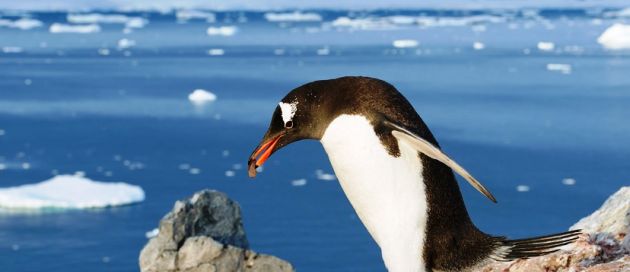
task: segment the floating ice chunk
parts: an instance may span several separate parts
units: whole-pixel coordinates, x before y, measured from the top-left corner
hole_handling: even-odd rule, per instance
[[[101,31],[101,27],[100,26],[96,24],[78,25],[72,25],[57,23],[53,23],[49,28],[49,32],[54,33],[74,33],[83,34],[96,33]]]
[[[151,230],[146,232],[145,235],[146,238],[149,239],[150,239],[157,236],[159,233],[159,229],[157,228],[155,228]]]
[[[230,155],[230,151],[228,150],[223,150],[222,153],[222,157],[228,157]]]
[[[242,164],[236,163],[237,164],[233,164],[232,167],[234,170],[238,170],[242,169]]]
[[[317,55],[323,56],[328,55],[330,54],[330,50],[328,46],[321,48],[317,49],[316,54],[317,52]]]
[[[388,20],[394,24],[404,25],[408,25],[415,24],[416,22],[416,17],[411,16],[395,15],[396,16],[391,16],[387,17]]]
[[[127,39],[128,38],[123,38],[118,41],[117,45],[119,49],[127,49],[135,46],[136,44],[135,40]]]
[[[191,168],[190,164],[182,163],[184,164],[180,164],[178,167],[178,169],[183,170],[187,170]]]
[[[206,20],[208,22],[214,22],[216,21],[216,17],[214,13],[196,10],[179,10],[176,12],[176,16],[177,20],[182,21],[186,21],[196,19]]]
[[[126,15],[118,14],[108,14],[91,13],[87,14],[67,14],[66,18],[68,22],[76,24],[82,24],[103,23],[125,23],[130,19]]]
[[[25,162],[21,164],[22,169],[27,170],[29,170],[31,168],[31,164],[27,162]]]
[[[213,56],[221,56],[225,54],[225,50],[220,48],[212,48],[214,49],[209,49],[207,52],[208,55]]]
[[[204,104],[206,103],[215,101],[218,97],[216,95],[208,91],[201,89],[197,89],[190,93],[188,97],[188,98],[192,103],[197,104]]]
[[[473,44],[473,48],[476,50],[483,50],[485,48],[485,44],[481,42],[474,42]]]
[[[60,175],[39,183],[6,188],[0,189],[0,207],[15,209],[44,209],[48,208],[71,209],[96,208],[123,205],[144,201],[145,195],[141,187],[119,182],[100,182],[81,177],[70,175]]]
[[[305,179],[296,179],[298,180],[293,180],[291,181],[291,185],[296,187],[305,186],[307,184],[307,180]]]
[[[190,168],[189,171],[189,173],[193,175],[197,175],[201,173],[201,170],[198,168]]]
[[[612,50],[619,50],[630,49],[630,25],[627,25],[619,23],[615,23],[615,24],[606,29],[598,38],[596,41],[607,49]]]
[[[148,24],[148,20],[138,17],[132,17],[134,18],[130,18],[125,24],[125,27],[128,28],[142,28],[146,26]]]
[[[6,54],[18,53],[22,53],[23,52],[23,48],[15,46],[5,46],[3,47],[2,48],[2,52]]]
[[[393,46],[397,48],[413,48],[418,46],[419,44],[419,42],[415,40],[409,39],[401,39],[399,40],[394,40],[392,43]]]
[[[269,12],[264,14],[265,20],[272,22],[311,22],[322,21],[322,16],[316,13],[310,12],[304,13],[297,11],[286,13],[277,13]]]
[[[228,177],[234,177],[235,175],[235,171],[230,170],[226,170],[228,171],[225,171],[225,176]]]
[[[331,26],[339,28],[345,28],[361,30],[388,30],[397,28],[395,24],[386,20],[382,18],[377,19],[375,18],[358,18],[354,19],[347,17],[341,17],[338,18],[331,22]]]
[[[553,51],[555,47],[555,44],[552,42],[548,42],[540,41],[542,42],[538,42],[537,47],[540,51]]]
[[[516,188],[517,191],[520,192],[526,192],[530,191],[530,187],[526,185],[518,185]]]
[[[220,27],[209,27],[206,32],[207,32],[207,35],[214,36],[231,36],[235,35],[238,30],[238,27],[234,26],[222,26]]]
[[[274,55],[284,55],[285,53],[285,49],[279,48],[278,49],[274,49]]]
[[[549,62],[546,67],[548,71],[553,71],[560,72],[564,74],[570,74],[572,71],[572,66],[568,64],[550,63]]]
[[[5,170],[7,169],[7,165],[3,163],[0,163],[0,171]]]
[[[110,50],[107,48],[99,48],[97,52],[98,52],[99,55],[106,56],[110,55]]]
[[[6,135],[4,134],[6,133],[4,129],[0,129],[0,136]]]
[[[21,18],[14,21],[8,20],[0,19],[0,27],[3,26],[11,28],[16,28],[22,30],[28,30],[39,27],[43,26],[42,22],[38,20],[29,18]]]
[[[625,18],[630,17],[630,7],[619,10],[604,12],[603,17],[612,18]]]
[[[317,179],[321,180],[330,181],[334,180],[336,179],[335,175],[327,173],[320,169],[318,169],[315,171]]]
[[[574,185],[576,184],[576,180],[572,178],[564,178],[562,181],[562,182],[564,185],[568,185],[569,186]]]

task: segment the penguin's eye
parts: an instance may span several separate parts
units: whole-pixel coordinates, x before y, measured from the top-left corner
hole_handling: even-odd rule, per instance
[[[290,121],[285,122],[284,126],[286,127],[284,128],[292,128],[293,126],[293,121],[289,120]]]

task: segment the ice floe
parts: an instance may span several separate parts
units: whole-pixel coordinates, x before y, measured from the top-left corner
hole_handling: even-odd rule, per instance
[[[234,173],[236,172],[232,170],[228,170],[226,171],[225,172],[225,176],[228,177],[234,177],[236,173]]]
[[[576,180],[572,178],[565,178],[562,180],[562,184],[569,186],[575,185],[576,184]]]
[[[120,182],[103,182],[95,181],[82,177],[70,175],[60,175],[39,183],[6,188],[0,188],[0,207],[12,209],[75,209],[98,208],[130,204],[143,201],[145,197],[144,191],[138,186],[128,184]]]
[[[14,21],[5,19],[0,19],[0,27],[4,27],[15,28],[22,30],[27,30],[43,26],[42,22],[38,20],[29,18],[21,18]]]
[[[225,50],[220,48],[212,48],[207,51],[207,54],[211,56],[221,56],[225,54]]]
[[[550,71],[559,72],[565,74],[570,74],[572,71],[572,67],[570,64],[550,63],[546,65],[547,70]]]
[[[451,27],[474,26],[476,32],[485,31],[485,26],[482,24],[497,23],[501,23],[507,21],[504,17],[492,15],[480,15],[457,17],[418,16],[413,16],[396,15],[392,16],[384,16],[382,17],[376,16],[357,18],[352,18],[345,16],[339,17],[330,23],[331,26],[339,28],[347,28],[359,30],[388,30],[395,29],[406,26],[417,26],[425,28],[434,27]]]
[[[517,191],[520,192],[526,192],[530,191],[530,187],[526,185],[518,185],[516,188]]]
[[[207,22],[215,22],[216,20],[216,15],[213,13],[204,11],[196,10],[178,10],[175,15],[178,21],[199,20],[204,20]]]
[[[135,46],[136,44],[135,40],[127,39],[128,38],[123,38],[118,41],[117,44],[118,49],[127,49]]]
[[[211,36],[231,36],[235,35],[238,31],[238,27],[234,26],[221,26],[219,27],[208,27],[206,33]]]
[[[327,181],[331,181],[336,179],[335,175],[327,173],[326,173],[322,170],[321,169],[317,169],[315,172],[317,179]]]
[[[411,39],[401,39],[399,40],[394,40],[392,43],[393,46],[397,48],[413,48],[418,46],[419,44],[419,42],[415,40]]]
[[[54,33],[76,33],[83,34],[96,33],[101,31],[101,27],[97,24],[72,25],[59,23],[53,23],[49,28],[49,32]]]
[[[22,53],[24,51],[23,48],[15,46],[5,46],[3,47],[2,48],[2,52],[6,54],[18,53]]]
[[[313,22],[322,21],[322,16],[316,13],[310,12],[305,13],[297,11],[292,12],[284,13],[279,13],[269,12],[264,14],[265,20],[272,22]]]
[[[296,179],[291,181],[291,185],[296,187],[305,186],[307,184],[307,180],[305,179]]]
[[[612,50],[619,50],[630,49],[630,25],[627,25],[619,23],[615,23],[615,24],[606,29],[598,38],[596,41],[607,49]]]
[[[473,49],[477,50],[481,50],[485,49],[485,44],[481,42],[474,42],[473,45]]]
[[[552,51],[555,49],[555,45],[553,42],[549,42],[541,41],[537,43],[537,48],[541,51]]]
[[[74,24],[96,24],[100,23],[105,24],[124,24],[128,28],[141,28],[148,24],[148,20],[144,18],[140,17],[132,17],[121,14],[109,14],[90,13],[86,14],[67,14],[67,21]]]
[[[197,104],[204,104],[206,103],[215,101],[218,97],[216,95],[206,90],[200,89],[196,89],[191,93],[189,94],[188,98],[192,103]]]

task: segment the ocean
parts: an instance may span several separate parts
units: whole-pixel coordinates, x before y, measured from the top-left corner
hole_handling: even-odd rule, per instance
[[[223,191],[242,206],[244,224],[252,249],[288,260],[300,271],[385,271],[378,248],[358,219],[336,180],[320,180],[318,173],[334,173],[320,144],[313,141],[298,142],[273,155],[256,179],[247,178],[246,164],[248,157],[261,138],[278,101],[293,88],[315,80],[357,75],[381,78],[397,87],[411,102],[434,133],[443,149],[487,186],[498,199],[498,205],[490,202],[464,182],[459,182],[472,219],[484,232],[516,238],[564,231],[581,218],[591,213],[612,193],[630,182],[630,54],[626,51],[604,49],[596,40],[611,24],[630,21],[613,9],[545,9],[537,10],[385,10],[366,11],[320,10],[275,14],[255,11],[183,12],[178,13],[99,11],[83,17],[63,12],[0,12],[0,188],[44,181],[56,175],[80,173],[96,181],[121,181],[143,187],[147,198],[139,204],[101,209],[0,212],[0,265],[4,271],[138,271],[138,254],[147,241],[145,233],[157,227],[159,220],[178,201],[206,188]],[[188,95],[197,88],[215,93],[216,101],[200,105],[189,102]]]

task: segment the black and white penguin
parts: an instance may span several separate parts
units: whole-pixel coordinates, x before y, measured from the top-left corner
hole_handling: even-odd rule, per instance
[[[495,203],[495,198],[486,188],[463,168],[441,151],[433,135],[409,102],[391,85],[381,80],[365,77],[344,77],[335,79],[315,81],[296,88],[283,98],[274,111],[269,127],[260,144],[253,152],[248,163],[250,177],[255,177],[257,167],[261,166],[274,152],[291,143],[306,139],[318,140],[322,143],[340,183],[346,195],[362,222],[381,249],[383,261],[390,272],[426,271],[470,271],[491,261],[506,261],[543,255],[557,250],[559,246],[565,245],[577,239],[578,231],[574,231],[526,239],[509,240],[504,237],[491,236],[477,229],[470,219],[452,169],[467,180],[475,188]]]

